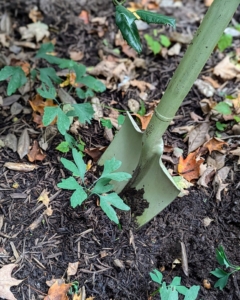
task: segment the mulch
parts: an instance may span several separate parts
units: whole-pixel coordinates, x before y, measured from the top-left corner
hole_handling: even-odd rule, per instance
[[[18,264],[18,268],[12,273],[15,278],[24,279],[23,283],[11,289],[17,299],[42,299],[48,292],[47,280],[63,277],[67,280],[79,282],[79,286],[85,286],[88,297],[93,296],[97,299],[108,299],[121,300],[130,299],[147,300],[158,287],[152,282],[149,273],[156,268],[163,268],[164,280],[169,283],[174,276],[181,276],[184,286],[201,285],[198,299],[211,300],[218,299],[231,300],[240,299],[239,285],[240,279],[238,273],[231,277],[227,286],[223,291],[215,288],[208,290],[203,287],[202,281],[207,278],[213,286],[217,278],[208,273],[218,266],[215,256],[215,250],[219,244],[223,245],[230,260],[240,266],[239,246],[240,234],[240,192],[238,188],[240,177],[240,170],[236,168],[236,159],[227,163],[235,170],[227,177],[228,189],[220,203],[215,200],[215,191],[210,188],[206,189],[193,186],[188,195],[177,199],[142,229],[137,230],[134,218],[131,212],[119,212],[121,228],[110,222],[97,203],[96,199],[92,198],[76,209],[70,207],[69,200],[71,193],[56,187],[63,176],[68,174],[59,161],[62,156],[71,159],[71,154],[63,155],[55,149],[62,138],[57,135],[47,153],[47,158],[42,162],[38,162],[39,168],[27,174],[9,170],[3,167],[5,162],[28,162],[24,157],[21,161],[17,154],[6,148],[0,148],[0,215],[4,215],[4,222],[0,232],[0,266],[13,262]],[[56,50],[62,57],[66,57],[69,46],[84,51],[85,55],[82,62],[88,66],[95,66],[100,60],[98,52],[102,44],[96,33],[90,34],[91,28],[81,22],[77,16],[81,9],[86,9],[94,16],[107,16],[109,20],[109,31],[105,33],[111,41],[111,31],[115,32],[113,6],[106,2],[94,0],[87,1],[12,1],[1,2],[17,27],[29,23],[27,13],[32,5],[38,4],[44,15],[44,22],[52,27],[51,37],[56,38]],[[139,79],[157,83],[158,89],[150,93],[150,100],[158,98],[165,89],[181,57],[166,60],[154,56],[148,51],[145,45],[142,57],[146,59],[148,68],[139,74]],[[199,20],[194,22],[187,18],[189,10],[194,16],[201,15],[206,11],[202,1],[183,1],[185,6],[176,13],[179,23],[176,28],[180,31],[193,31],[199,26]],[[191,123],[189,112],[193,111],[201,116],[199,103],[200,97],[198,91],[193,88],[178,111],[174,126],[180,126]],[[8,116],[0,113],[0,136],[14,130],[18,136],[22,125],[32,127],[37,130],[29,115],[19,116],[19,121],[14,128]],[[107,145],[101,126],[94,120],[81,134],[84,141],[89,147],[93,144]],[[134,97],[135,91],[130,89],[123,97],[120,91],[107,91],[98,97],[110,103],[113,98],[119,103],[114,106],[120,109],[127,104],[127,100]],[[48,190],[53,214],[49,217],[43,216],[38,227],[31,231],[29,227],[32,223],[40,218],[45,208],[36,200],[44,189]],[[181,246],[180,242],[184,242],[187,250],[189,277],[186,277],[180,265],[172,269],[172,264],[175,259],[181,259]],[[186,147],[179,135],[171,133],[171,126],[164,137],[166,144],[177,146],[186,151]],[[79,267],[76,275],[67,278],[66,272],[69,262],[79,261]],[[213,67],[216,59],[213,54],[204,71]],[[205,228],[203,220],[206,216],[214,220],[211,224]],[[1,95],[6,96],[6,84],[0,82]],[[11,187],[16,182],[20,185],[16,190]],[[3,49],[3,54],[8,55],[8,49]],[[236,19],[240,22],[239,11]],[[152,299],[159,299],[158,295]]]

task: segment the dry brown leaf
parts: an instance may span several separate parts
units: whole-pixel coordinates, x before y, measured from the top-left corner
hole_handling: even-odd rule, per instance
[[[230,170],[230,167],[224,167],[218,171],[215,176],[213,182],[213,184],[217,185],[218,187],[216,195],[216,199],[219,201],[221,201],[221,191],[225,189],[225,188],[229,185],[224,183],[224,182],[227,177]]]
[[[153,113],[154,112],[151,112],[149,113],[144,116],[142,116],[138,114],[132,114],[134,115],[140,120],[141,124],[142,131],[143,129],[144,131],[147,127],[152,117]]]
[[[206,227],[210,225],[212,221],[213,221],[215,220],[208,217],[205,217],[202,222],[203,222],[204,226]]]
[[[240,164],[240,147],[237,148],[237,149],[230,151],[230,153],[236,156],[238,156],[238,160],[237,164]]]
[[[24,163],[17,163],[7,162],[4,164],[4,168],[5,167],[9,169],[17,171],[30,172],[38,168],[38,166],[37,165],[33,165],[32,163],[32,165]]]
[[[34,8],[30,10],[29,14],[29,18],[35,23],[39,21],[42,21],[43,19],[42,13],[40,12],[36,6]]]
[[[179,55],[181,50],[181,44],[179,43],[175,43],[173,46],[168,49],[167,54],[170,56]]]
[[[170,40],[176,42],[183,44],[189,44],[192,40],[193,36],[191,34],[187,34],[176,32],[178,31],[172,31],[174,32],[170,32],[169,35]]]
[[[206,6],[208,7],[211,6],[211,4],[212,4],[214,0],[204,0],[205,7]]]
[[[98,147],[94,148],[85,148],[84,151],[86,153],[92,158],[94,162],[97,162],[102,155],[106,149],[108,147]]]
[[[44,189],[41,193],[37,200],[42,202],[47,208],[49,205],[50,200],[48,196],[49,192],[46,192],[48,191]]]
[[[180,134],[183,134],[191,132],[195,127],[196,126],[193,125],[189,126],[185,126],[177,127],[172,130],[172,132]]]
[[[71,283],[67,284],[64,283],[58,284],[58,282],[55,282],[50,288],[48,292],[48,295],[43,299],[46,300],[67,300],[69,299],[67,295],[67,293],[70,287],[71,287]]]
[[[79,263],[78,260],[77,262],[71,263],[68,264],[67,274],[68,276],[72,276],[76,274],[77,272],[78,267]]]
[[[190,116],[192,120],[196,121],[194,122],[198,122],[202,120],[204,119],[195,113],[194,112],[190,112]]]
[[[182,258],[182,267],[183,271],[186,276],[189,276],[188,262],[186,248],[184,243],[182,242],[180,242],[181,246]]]
[[[35,140],[33,141],[33,145],[31,149],[27,155],[28,156],[28,160],[31,162],[33,162],[37,160],[39,161],[43,161],[44,160],[46,156],[40,148],[38,144],[38,142],[39,141]]]
[[[197,154],[196,152],[192,152],[194,153],[190,153],[184,160],[182,156],[179,159],[178,170],[179,174],[185,178],[186,180],[190,182],[195,179],[198,179],[200,175],[200,166],[204,161],[204,159],[203,158],[197,159]]]
[[[25,61],[21,61],[17,59],[11,59],[11,65],[18,66],[20,66],[24,72],[26,76],[29,75],[31,66],[30,65],[29,63]]]
[[[147,82],[134,79],[135,80],[131,80],[130,83],[130,85],[138,88],[141,92],[146,92],[144,91],[148,88],[150,90],[155,90],[156,88],[155,86]]]
[[[28,154],[30,145],[30,138],[28,133],[28,129],[26,127],[22,132],[19,138],[17,149],[17,151],[21,159],[26,155]]]
[[[190,153],[194,151],[198,148],[203,145],[206,140],[206,136],[207,136],[210,125],[210,123],[208,122],[204,122],[192,130],[189,134],[188,147],[189,145],[188,152],[189,153]]]
[[[80,14],[79,13],[79,18],[83,20],[84,22],[84,24],[89,24],[89,15],[87,11],[86,10],[82,10]]]
[[[207,188],[208,187],[208,183],[210,182],[212,178],[215,173],[216,169],[213,167],[207,167],[207,168],[203,173],[199,179],[197,183],[199,183],[197,184],[203,186]]]
[[[214,88],[216,89],[220,87],[220,85],[217,81],[212,78],[208,76],[202,76],[202,79],[207,82],[211,84],[213,87]]]
[[[200,105],[202,110],[204,114],[208,114],[210,111],[211,113],[211,111],[217,103],[215,102],[211,99],[204,99],[200,101]]]
[[[52,216],[53,211],[50,205],[49,208],[48,206],[46,210],[44,210],[44,214],[48,216]]]
[[[212,138],[203,145],[203,146],[207,148],[210,154],[213,152],[211,151],[219,151],[223,150],[224,145],[225,146],[228,146],[228,144],[222,140],[219,139],[214,137],[215,138]]]
[[[75,51],[71,50],[73,51],[69,51],[70,59],[72,59],[74,61],[81,61],[84,57],[84,52],[79,51]]]
[[[207,97],[212,97],[214,95],[215,91],[215,90],[212,85],[208,82],[204,81],[200,79],[197,79],[194,83],[194,84],[203,95]]]
[[[240,114],[240,93],[237,98],[232,100],[232,101],[234,108],[236,114]]]
[[[14,268],[18,266],[15,264],[7,264],[9,265],[4,265],[0,270],[0,298],[4,299],[13,300],[17,300],[14,296],[10,289],[13,286],[17,286],[24,280],[18,280],[10,276]]]
[[[218,76],[219,76],[223,79],[228,80],[235,78],[240,78],[240,68],[236,66],[232,61],[231,63],[230,57],[227,55],[223,60],[214,67],[214,69],[213,73]]]

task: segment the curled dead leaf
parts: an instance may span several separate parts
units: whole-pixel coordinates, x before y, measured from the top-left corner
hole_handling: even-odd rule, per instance
[[[38,168],[38,166],[37,165],[22,163],[16,163],[8,162],[4,164],[4,168],[5,167],[9,169],[17,171],[30,172]]]

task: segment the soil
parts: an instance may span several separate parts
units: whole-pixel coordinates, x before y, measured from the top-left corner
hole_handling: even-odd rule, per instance
[[[6,148],[0,148],[0,215],[4,215],[4,222],[0,232],[0,266],[13,262],[19,264],[12,274],[16,279],[25,279],[19,286],[11,288],[17,299],[42,299],[48,292],[46,281],[62,277],[71,282],[78,281],[80,287],[85,286],[87,296],[96,299],[113,300],[138,299],[136,300],[159,299],[158,295],[149,297],[159,287],[152,282],[149,273],[154,269],[161,269],[165,280],[169,283],[176,276],[181,276],[184,286],[201,285],[198,299],[211,300],[218,299],[231,300],[240,299],[239,285],[240,277],[238,273],[230,277],[228,284],[222,291],[213,287],[217,279],[208,273],[219,266],[215,257],[215,250],[219,245],[223,245],[230,260],[236,265],[240,265],[239,247],[240,239],[240,192],[239,188],[240,170],[236,168],[237,157],[226,162],[233,170],[227,178],[228,188],[220,202],[216,201],[215,190],[194,185],[190,190],[189,195],[176,199],[156,217],[144,227],[137,231],[133,212],[137,213],[146,206],[138,208],[135,200],[132,212],[118,212],[121,228],[111,222],[97,204],[97,199],[92,198],[76,209],[70,207],[69,200],[71,193],[57,188],[57,183],[68,174],[59,161],[62,156],[71,159],[71,154],[62,154],[55,149],[61,140],[61,136],[57,134],[48,150],[46,159],[42,162],[37,162],[38,168],[30,173],[11,171],[2,166],[7,162],[28,162],[26,157],[20,160],[18,154]],[[44,16],[43,22],[51,26],[51,38],[56,38],[56,50],[61,57],[68,57],[68,48],[77,49],[84,52],[82,63],[88,66],[95,66],[100,60],[98,49],[102,49],[102,38],[99,38],[93,25],[86,25],[77,17],[81,9],[86,9],[92,17],[107,16],[109,24],[104,37],[113,43],[113,33],[117,31],[114,22],[114,8],[109,1],[92,0],[88,1],[5,1],[0,0],[0,4],[10,15],[15,28],[14,33],[16,39],[20,37],[16,29],[29,23],[28,12],[32,6],[38,5]],[[138,79],[156,83],[158,89],[150,92],[149,101],[158,98],[165,89],[182,55],[165,59],[151,55],[145,44],[141,57],[147,61],[147,69],[140,72]],[[187,147],[180,136],[171,132],[172,128],[192,123],[189,113],[193,111],[202,116],[199,102],[202,98],[196,88],[192,88],[178,112],[174,125],[170,126],[164,137],[165,144],[177,146],[187,152]],[[175,15],[178,21],[177,30],[181,32],[195,32],[206,9],[202,1],[186,1],[179,10],[165,9],[164,13]],[[14,126],[9,113],[9,107],[4,107],[4,113],[0,114],[0,136],[14,131],[18,136],[25,126],[39,132],[30,115],[19,115],[18,123]],[[97,121],[93,122],[82,130],[81,135],[88,148],[95,144],[105,146],[110,143],[105,139],[103,130]],[[119,91],[107,91],[99,96],[107,105],[113,98],[117,103],[114,108],[122,109],[127,106],[127,100],[137,95],[135,89],[129,89],[124,95]],[[44,189],[48,190],[53,214],[49,217],[44,216],[37,228],[32,231],[30,225],[41,217],[45,207],[36,200]],[[172,269],[173,262],[181,257],[181,241],[185,244],[188,258],[189,276],[185,276],[180,263]],[[79,267],[76,275],[67,278],[66,272],[68,263],[79,261]],[[214,53],[202,72],[206,72],[216,65],[217,57]],[[139,194],[131,190],[126,193],[124,197],[138,199]],[[0,82],[1,97],[6,97],[6,83]],[[208,279],[212,286],[209,290],[205,289],[202,283],[204,279]],[[209,226],[204,226],[203,219],[208,217],[213,220]],[[227,83],[228,90],[235,90],[234,82]],[[9,48],[2,48],[2,54],[9,56]],[[240,22],[240,9],[235,16],[235,21]],[[35,139],[39,135],[33,132],[30,138]],[[11,188],[15,182],[19,183],[17,189]],[[92,171],[89,179],[97,175]],[[19,103],[27,103],[22,98]],[[26,55],[30,50],[24,49]]]

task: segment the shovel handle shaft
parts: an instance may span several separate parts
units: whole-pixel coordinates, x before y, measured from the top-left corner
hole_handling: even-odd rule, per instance
[[[166,130],[170,122],[176,113],[179,107],[190,90],[194,83],[218,42],[224,30],[229,23],[240,2],[240,0],[214,0],[214,1],[208,10],[201,24],[181,61],[168,86],[159,104],[156,109],[156,112],[153,116],[144,134],[143,139],[144,157],[148,152],[148,156],[151,155],[151,150],[159,141]]]

